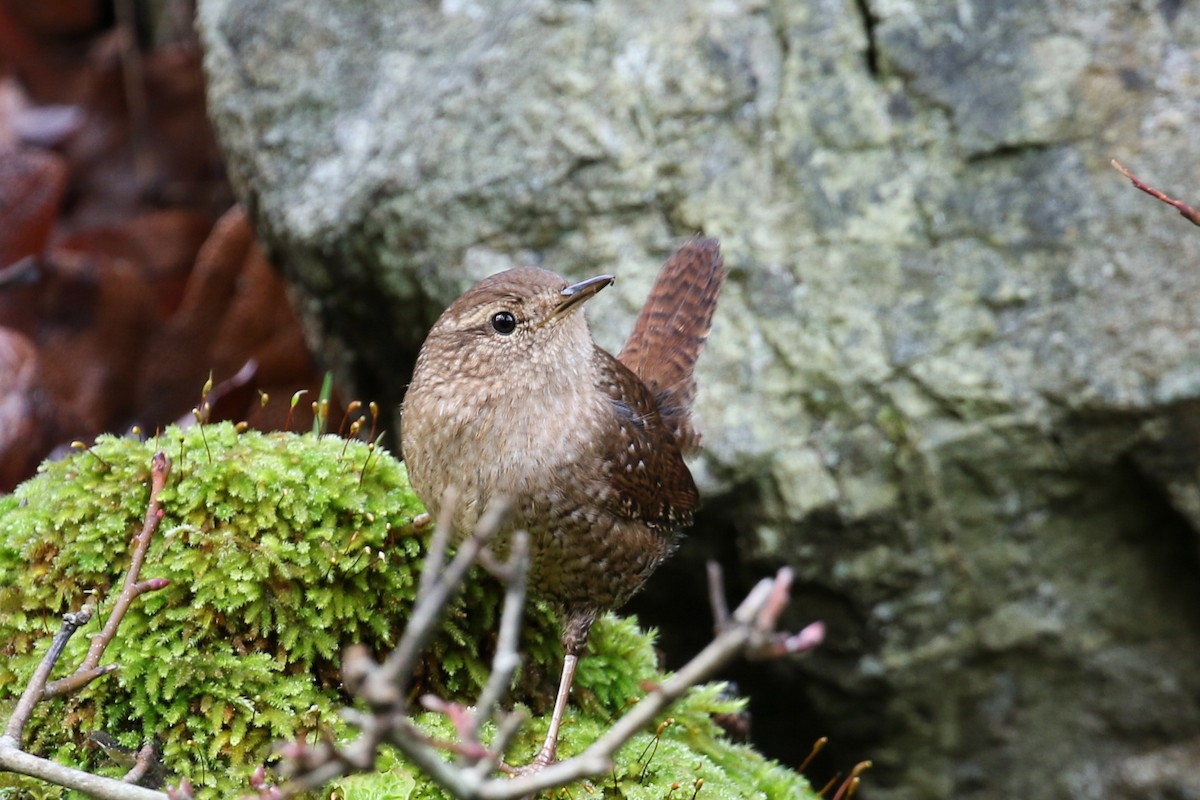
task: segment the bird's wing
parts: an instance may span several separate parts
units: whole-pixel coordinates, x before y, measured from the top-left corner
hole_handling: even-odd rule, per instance
[[[697,489],[672,432],[667,428],[649,391],[623,364],[602,351],[597,351],[601,361],[601,387],[614,412],[609,418],[599,454],[609,473],[609,496],[600,499],[612,512],[624,517],[641,521],[667,535],[689,524],[699,499]]]

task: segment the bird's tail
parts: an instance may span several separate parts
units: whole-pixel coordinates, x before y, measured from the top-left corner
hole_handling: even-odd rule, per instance
[[[682,246],[664,265],[618,359],[639,377],[655,397],[663,420],[674,433],[683,453],[696,452],[700,443],[700,436],[691,423],[691,410],[696,391],[694,366],[710,331],[719,293],[726,277],[718,240],[711,238],[694,238]]]

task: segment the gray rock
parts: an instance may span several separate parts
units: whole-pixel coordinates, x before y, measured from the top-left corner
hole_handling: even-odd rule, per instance
[[[1200,597],[1196,540],[1200,514],[1200,233],[1110,170],[1110,157],[1193,203],[1200,201],[1200,17],[1176,1],[1072,0],[1066,3],[878,0],[532,3],[205,0],[198,4],[214,118],[240,195],[290,281],[315,344],[359,396],[395,404],[424,331],[447,301],[480,276],[519,263],[539,263],[575,278],[610,270],[621,280],[591,312],[598,339],[617,348],[662,259],[695,230],[720,237],[732,274],[701,369],[698,413],[708,448],[696,467],[709,508],[687,552],[736,550],[743,579],[786,561],[800,573],[793,623],[823,615],[832,627],[826,647],[788,670],[760,721],[774,752],[808,751],[781,731],[829,733],[848,760],[873,759],[866,783],[873,798],[1109,797],[1152,785],[1161,796],[1192,796],[1195,780],[1174,766],[1200,730]]]

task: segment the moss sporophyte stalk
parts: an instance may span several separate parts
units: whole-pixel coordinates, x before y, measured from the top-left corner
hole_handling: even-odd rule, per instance
[[[414,602],[426,541],[412,521],[423,509],[409,488],[404,465],[385,452],[329,435],[239,432],[230,423],[168,431],[150,440],[104,435],[91,448],[43,465],[37,475],[0,500],[0,710],[7,714],[44,653],[62,615],[90,603],[97,609],[87,627],[71,640],[53,679],[78,665],[112,604],[148,503],[151,457],[160,448],[175,462],[160,497],[164,514],[141,573],[142,579],[167,578],[170,585],[144,595],[130,608],[104,659],[121,667],[76,695],[40,703],[25,731],[25,750],[118,778],[128,769],[93,741],[97,732],[133,749],[151,737],[160,743],[168,784],[187,776],[201,796],[234,797],[247,793],[250,772],[269,759],[272,743],[307,736],[349,736],[337,710],[347,701],[340,689],[339,662],[343,649],[358,642],[383,655],[397,639]],[[724,738],[712,715],[735,712],[744,704],[713,684],[698,687],[670,711],[673,723],[639,734],[619,754],[612,776],[585,786],[589,797],[634,798],[690,797],[699,781],[701,798],[793,797],[807,790],[803,778]],[[579,672],[560,747],[562,758],[584,749],[650,684],[660,679],[651,632],[641,631],[633,619],[609,615],[598,621]],[[487,680],[503,590],[492,577],[477,569],[449,607],[441,631],[422,658],[411,692],[471,703]],[[512,761],[527,761],[540,743],[560,661],[558,624],[548,608],[532,602],[526,610],[521,652],[525,659],[509,699],[534,713],[513,747]],[[385,752],[377,773],[344,779],[332,789],[345,798],[436,798],[445,793],[398,757]],[[64,792],[27,778],[0,773],[0,797],[59,797]],[[454,728],[444,716],[426,711],[415,718],[431,735],[452,741]]]

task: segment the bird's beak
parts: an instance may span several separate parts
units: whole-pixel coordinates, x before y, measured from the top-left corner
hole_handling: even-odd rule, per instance
[[[561,291],[562,299],[555,308],[552,317],[561,316],[571,311],[615,281],[614,275],[600,275],[569,286]]]

